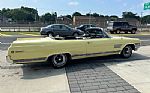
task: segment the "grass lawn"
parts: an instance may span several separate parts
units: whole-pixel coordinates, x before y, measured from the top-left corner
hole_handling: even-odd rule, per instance
[[[40,33],[38,32],[0,32],[0,34],[9,35],[20,35],[27,34],[36,35],[40,35]]]
[[[40,35],[40,32],[22,32],[20,33],[27,34],[31,34],[36,35]]]

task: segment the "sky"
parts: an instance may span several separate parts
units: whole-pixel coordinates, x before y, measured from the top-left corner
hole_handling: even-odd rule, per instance
[[[38,10],[39,14],[40,15],[41,15],[48,12],[52,13],[53,12],[57,12],[58,15],[65,15],[69,14],[71,15],[75,12],[77,11],[83,14],[90,13],[88,12],[95,13],[95,12],[104,15],[116,15],[120,17],[122,16],[122,12],[125,11],[130,11],[134,13],[137,13],[137,15],[141,16],[141,11],[143,16],[146,15],[150,15],[150,10],[143,10],[144,3],[146,2],[150,2],[150,0],[0,0],[0,9],[4,8],[8,8],[12,9],[14,8],[18,8],[22,6],[34,8]]]

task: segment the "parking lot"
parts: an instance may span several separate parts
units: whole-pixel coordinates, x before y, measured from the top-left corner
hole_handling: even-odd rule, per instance
[[[71,61],[65,68],[58,69],[54,69],[47,63],[43,63],[27,64],[21,65],[11,64],[6,62],[5,57],[7,53],[7,49],[11,43],[19,37],[39,37],[41,36],[20,35],[18,36],[1,36],[0,39],[0,83],[0,90],[4,93],[19,93],[17,92],[26,93],[141,93],[139,92],[145,93],[149,93],[150,87],[150,51],[149,53],[150,47],[150,35],[139,35],[131,36],[129,37],[140,38],[142,42],[142,46],[141,47],[138,51],[134,52],[132,57],[128,59],[123,59],[116,55],[104,57],[89,58],[85,59],[75,60]]]

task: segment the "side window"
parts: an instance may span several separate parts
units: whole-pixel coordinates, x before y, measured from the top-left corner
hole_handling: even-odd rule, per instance
[[[58,25],[54,25],[50,28],[53,28],[55,30],[60,30],[60,26]]]
[[[95,29],[94,31],[96,35],[96,38],[108,38],[108,35],[105,33],[100,29]]]
[[[69,28],[65,26],[62,26],[61,30],[68,31],[69,31]]]
[[[90,26],[92,25],[87,25],[87,27],[86,28],[92,27]]]
[[[95,27],[95,25],[91,25],[91,27]]]
[[[87,28],[86,24],[84,27],[83,25],[83,29],[86,29]]]
[[[114,22],[114,25],[117,26],[122,26],[123,25],[122,22]]]
[[[101,37],[102,39],[103,35],[103,34],[102,30],[98,29],[94,31],[97,33],[95,34]]]
[[[127,26],[130,25],[126,22],[124,23],[126,27]]]
[[[103,32],[99,29],[92,29],[90,30],[89,31],[89,32],[92,38],[103,38]]]

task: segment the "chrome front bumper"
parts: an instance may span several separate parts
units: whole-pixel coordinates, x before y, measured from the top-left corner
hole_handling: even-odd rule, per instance
[[[141,44],[139,43],[135,43],[135,51],[139,50],[137,49],[140,48]]]
[[[6,56],[6,61],[10,63],[13,63],[13,60],[11,60],[10,56]]]

